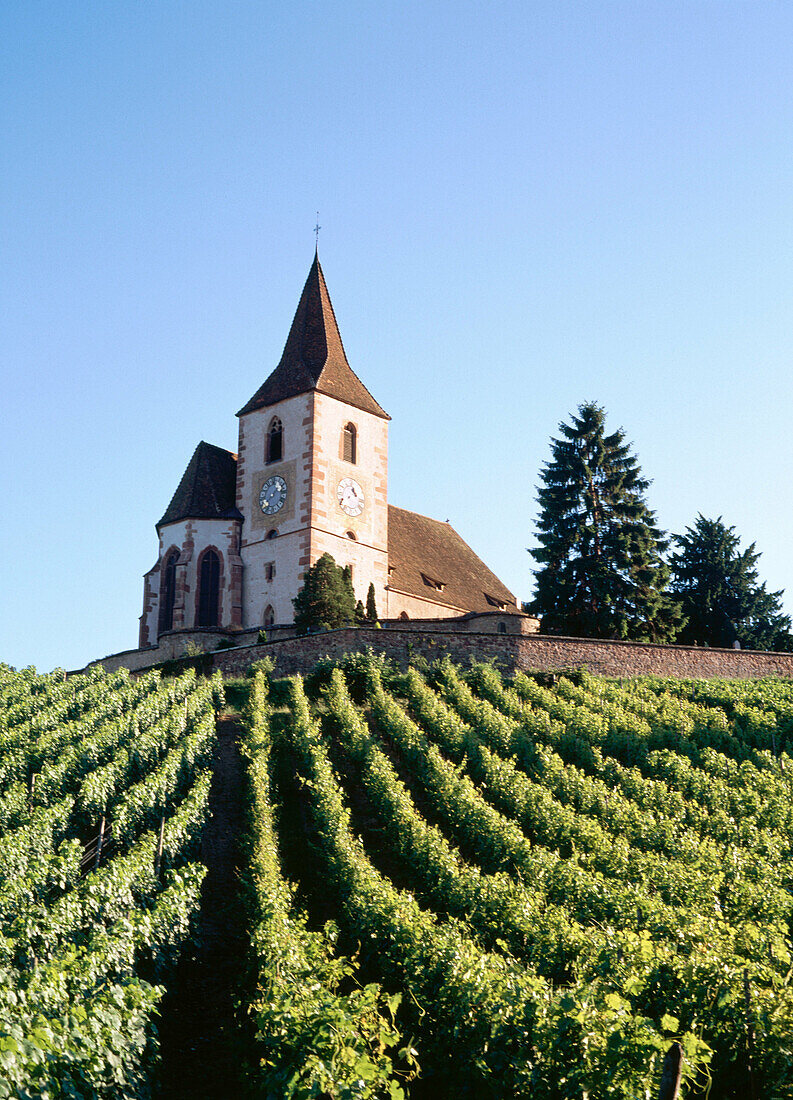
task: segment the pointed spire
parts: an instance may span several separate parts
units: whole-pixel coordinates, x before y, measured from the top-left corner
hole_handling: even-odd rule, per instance
[[[279,364],[252,398],[240,411],[241,415],[313,389],[384,418],[389,416],[371,395],[349,366],[318,256],[316,251]]]

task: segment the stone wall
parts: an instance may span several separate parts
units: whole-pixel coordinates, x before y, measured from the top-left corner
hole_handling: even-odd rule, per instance
[[[494,659],[511,669],[556,671],[577,668],[615,677],[654,675],[682,678],[755,678],[765,676],[793,677],[793,653],[742,651],[604,641],[530,635],[476,634],[451,631],[418,632],[391,627],[387,629],[347,628],[326,633],[219,651],[212,654],[213,667],[221,669],[226,676],[244,675],[252,662],[269,655],[275,662],[276,676],[308,671],[323,656],[338,658],[346,653],[371,649],[385,654],[403,667],[414,654],[433,660],[447,654],[457,662]],[[131,655],[118,654],[102,663],[108,668],[142,666],[127,663]]]

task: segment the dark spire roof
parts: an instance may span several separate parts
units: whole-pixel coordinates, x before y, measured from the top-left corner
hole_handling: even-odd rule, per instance
[[[243,518],[235,505],[237,456],[228,451],[202,441],[198,445],[182,477],[178,487],[165,513],[156,528],[188,518],[200,519],[211,518]]]
[[[242,415],[313,389],[368,412],[390,419],[349,366],[319,260],[315,254],[279,364],[238,415]]]

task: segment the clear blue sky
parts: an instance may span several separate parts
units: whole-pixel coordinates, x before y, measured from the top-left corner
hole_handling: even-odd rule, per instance
[[[391,415],[390,500],[453,524],[522,600],[530,596],[536,482],[558,424],[586,400],[597,400],[632,442],[651,487],[648,499],[664,529],[681,532],[699,513],[722,518],[762,552],[761,574],[793,610],[793,518],[790,510],[793,313],[793,5],[780,2],[612,2],[396,3],[45,2],[8,0],[0,7],[0,250],[4,600],[0,624],[0,660],[71,667],[136,643],[144,574],[156,557],[155,527],[199,439],[236,450],[237,411],[277,363],[313,253],[315,211],[320,210],[320,254],[351,365]]]

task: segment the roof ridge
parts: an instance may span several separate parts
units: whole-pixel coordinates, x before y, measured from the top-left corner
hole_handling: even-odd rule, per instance
[[[438,520],[423,513],[420,513],[412,509],[408,509],[400,506],[389,503],[387,508],[393,508],[419,517],[440,525],[449,527],[457,534],[456,530],[453,528],[448,520],[444,521]],[[463,537],[458,535],[459,538]]]

